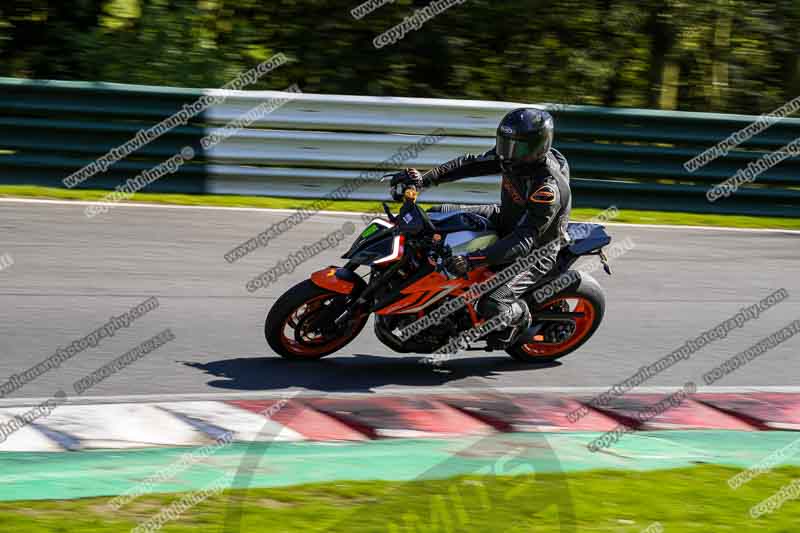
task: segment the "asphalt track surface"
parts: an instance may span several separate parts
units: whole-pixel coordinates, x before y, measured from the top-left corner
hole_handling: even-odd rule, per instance
[[[691,379],[700,383],[702,373],[800,317],[800,234],[788,232],[644,227],[613,225],[608,229],[615,239],[631,238],[636,248],[613,262],[614,275],[595,274],[607,292],[607,315],[598,333],[583,348],[554,365],[528,366],[516,363],[503,353],[468,352],[434,372],[419,356],[395,354],[377,341],[369,324],[359,338],[337,354],[315,363],[283,361],[266,347],[262,323],[269,307],[285,290],[325,265],[336,264],[354,236],[257,292],[247,293],[245,283],[304,245],[320,239],[349,220],[362,227],[358,215],[319,214],[231,265],[222,254],[287,216],[287,212],[246,209],[208,209],[155,206],[121,206],[91,220],[84,215],[84,205],[67,202],[3,201],[0,205],[0,254],[10,253],[16,264],[0,272],[0,380],[49,358],[55,349],[87,334],[150,296],[158,296],[161,306],[123,330],[24,386],[2,402],[50,396],[60,388],[71,394],[73,383],[166,328],[171,328],[176,339],[92,388],[91,396],[207,394],[280,394],[292,389],[310,393],[371,392],[419,393],[445,387],[514,389],[528,387],[605,387],[616,383],[736,313],[782,287],[789,291],[790,298],[649,381],[647,386],[678,386]],[[792,338],[716,384],[733,387],[798,385],[800,338]]]

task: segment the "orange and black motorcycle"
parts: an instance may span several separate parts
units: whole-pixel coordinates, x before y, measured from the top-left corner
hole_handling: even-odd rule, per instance
[[[342,257],[348,261],[343,267],[332,266],[314,273],[311,278],[292,287],[277,300],[268,313],[265,324],[265,336],[270,347],[284,358],[315,360],[338,351],[358,336],[373,313],[376,338],[393,350],[403,353],[413,352],[431,354],[464,332],[479,327],[482,322],[475,310],[477,299],[460,306],[439,322],[407,338],[400,335],[404,328],[428,315],[438,307],[455,298],[471,296],[470,287],[492,279],[498,271],[483,267],[472,270],[464,277],[452,276],[443,266],[452,254],[461,254],[485,248],[499,238],[487,218],[470,212],[426,213],[416,204],[417,192],[413,186],[399,185],[391,191],[394,201],[404,200],[396,217],[387,204],[383,204],[388,220],[375,217]],[[600,224],[569,224],[570,234],[579,236],[560,250],[554,269],[524,296],[532,313],[532,324],[506,352],[516,359],[528,362],[546,362],[565,356],[584,344],[598,328],[604,315],[605,297],[597,281],[591,275],[569,269],[580,256],[599,255],[606,271],[610,274],[602,248],[612,241]],[[537,303],[534,292],[557,279],[572,280],[569,284],[558,283],[559,291]],[[363,277],[356,272],[361,266],[370,269]],[[470,349],[487,350],[472,343]]]

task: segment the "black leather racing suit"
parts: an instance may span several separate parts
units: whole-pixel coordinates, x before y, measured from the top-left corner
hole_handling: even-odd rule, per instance
[[[486,264],[495,267],[510,263],[559,237],[568,240],[567,226],[571,207],[571,192],[569,182],[569,167],[565,157],[555,149],[551,149],[543,162],[532,165],[513,174],[502,174],[501,204],[470,206],[447,204],[434,207],[431,211],[442,211],[464,210],[477,213],[491,220],[498,230],[499,240],[487,248],[468,255],[472,264]],[[531,270],[522,273],[482,298],[478,306],[478,313],[486,319],[511,310],[513,302],[554,267],[557,253],[539,260]],[[503,173],[494,148],[483,154],[462,156],[433,169],[425,174],[425,178],[435,185],[470,177]]]

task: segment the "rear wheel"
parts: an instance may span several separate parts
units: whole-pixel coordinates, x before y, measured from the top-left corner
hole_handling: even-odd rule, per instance
[[[333,321],[344,311],[348,296],[327,291],[319,287],[310,280],[306,280],[290,289],[277,300],[270,310],[265,322],[265,337],[270,347],[282,357],[295,360],[316,360],[339,350],[345,346],[357,336],[366,324],[368,318],[367,314],[356,317],[340,328],[332,329]]]
[[[538,315],[545,316],[549,314],[564,314],[570,317],[562,321],[548,321],[531,343],[514,345],[506,350],[514,359],[525,362],[550,362],[565,356],[579,348],[595,333],[603,318],[605,309],[605,297],[602,289],[594,278],[586,274],[580,274],[580,280],[542,304],[531,307],[534,318]]]

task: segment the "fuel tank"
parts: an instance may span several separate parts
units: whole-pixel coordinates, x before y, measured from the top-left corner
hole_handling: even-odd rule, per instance
[[[473,252],[486,248],[498,240],[496,232],[488,230],[486,231],[474,231],[466,230],[449,233],[445,235],[445,243],[451,247],[453,253],[457,255]]]
[[[443,235],[446,244],[450,246],[454,254],[462,254],[476,251],[487,247],[497,241],[498,237],[494,227],[489,220],[475,213],[460,210],[447,212],[429,212],[430,217],[436,229]]]

